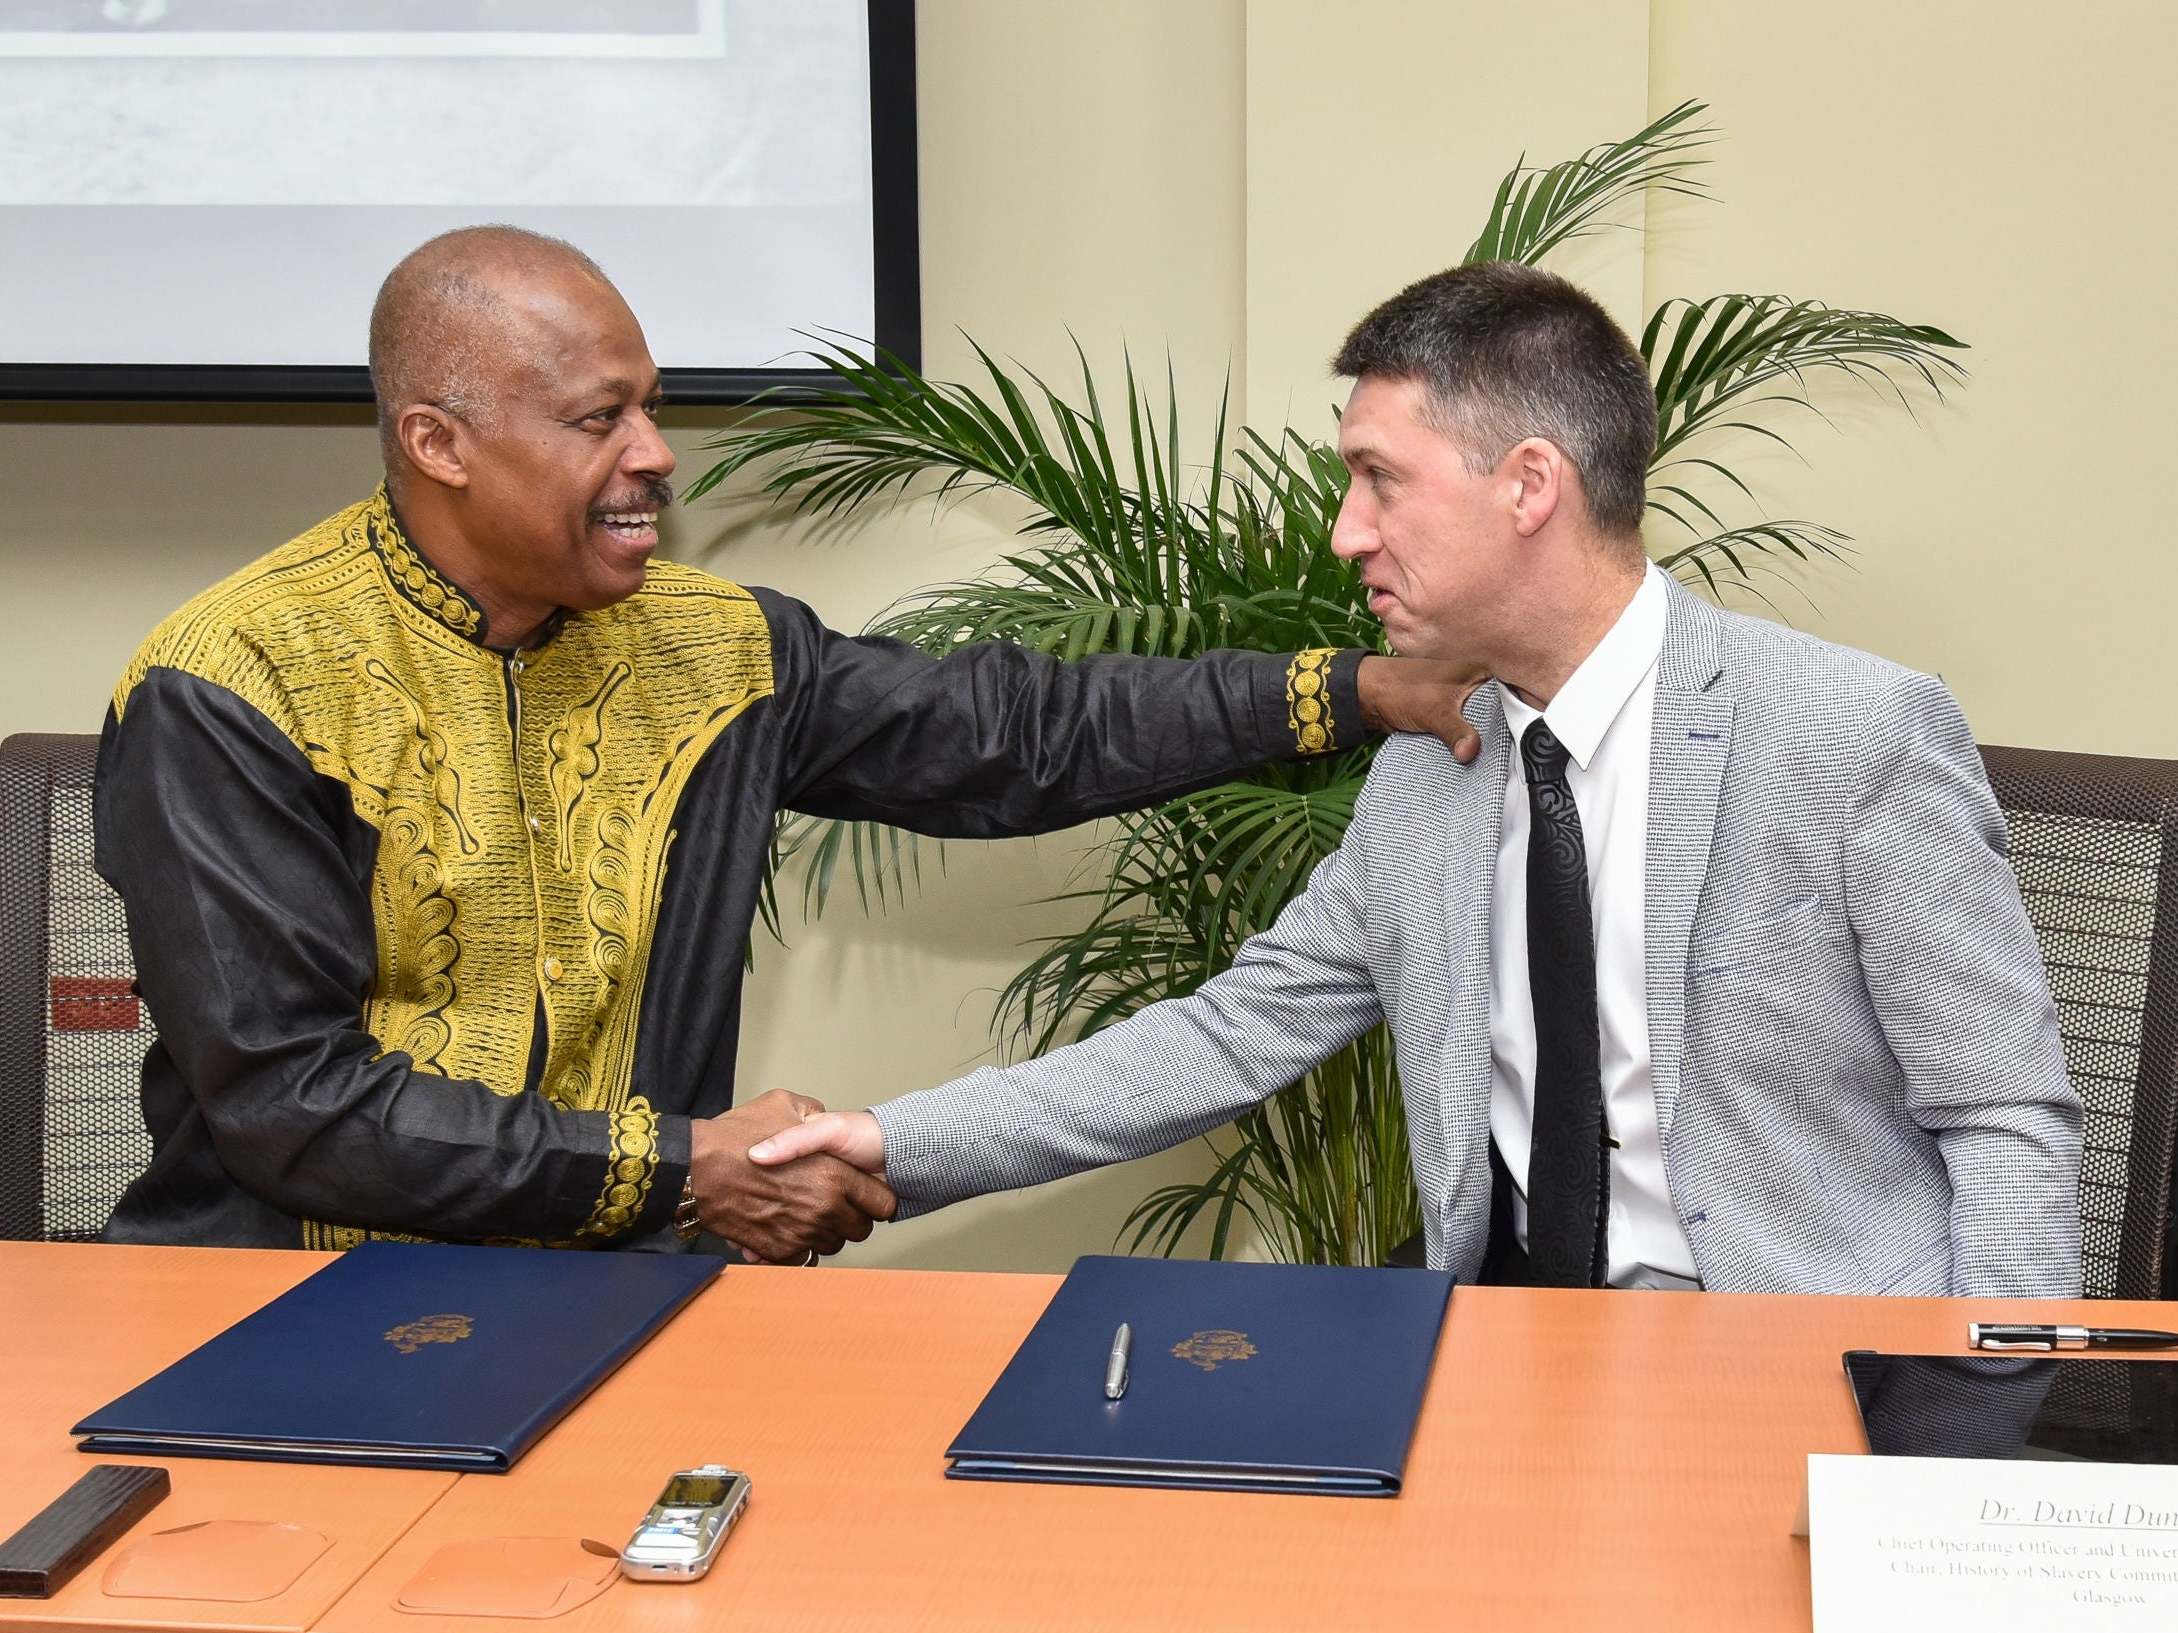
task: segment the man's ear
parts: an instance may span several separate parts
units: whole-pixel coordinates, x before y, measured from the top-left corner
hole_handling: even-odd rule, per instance
[[[396,439],[409,464],[420,474],[451,488],[465,488],[469,483],[466,429],[442,408],[428,402],[405,405],[396,421]]]
[[[1566,485],[1575,478],[1562,450],[1545,438],[1530,437],[1513,446],[1499,468],[1513,487],[1512,515],[1516,532],[1523,538],[1532,537],[1549,522],[1566,495]]]

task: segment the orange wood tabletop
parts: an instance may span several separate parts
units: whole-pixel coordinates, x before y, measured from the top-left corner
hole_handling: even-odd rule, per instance
[[[457,1479],[453,1474],[177,1458],[91,1457],[77,1451],[68,1427],[294,1285],[332,1256],[257,1250],[152,1248],[0,1242],[0,1537],[10,1534],[97,1462],[156,1463],[170,1469],[171,1493],[48,1600],[0,1598],[0,1628],[190,1628],[305,1629]],[[311,1526],[333,1542],[285,1592],[257,1602],[108,1597],[101,1588],[102,1572],[120,1549],[148,1535],[213,1520],[272,1521]]]
[[[392,1608],[402,1585],[447,1541],[499,1535],[581,1535],[619,1546],[671,1470],[715,1459],[743,1468],[755,1481],[750,1510],[707,1579],[688,1585],[622,1583],[554,1624],[571,1632],[649,1629],[1386,1629],[1505,1624],[1534,1628],[1786,1629],[1810,1625],[1807,1543],[1793,1537],[1809,1451],[1857,1451],[1862,1443],[1839,1356],[1850,1347],[1959,1352],[1967,1319],[2078,1308],[1919,1301],[1461,1289],[1455,1292],[1400,1498],[1391,1500],[945,1481],[943,1453],[1058,1285],[1051,1277],[734,1268],[505,1478],[465,1477],[323,1620],[332,1633],[518,1630],[522,1623],[420,1618]],[[2095,1320],[2146,1319],[2150,1308],[2099,1305]]]
[[[687,1585],[621,1583],[547,1625],[574,1633],[651,1629],[1406,1628],[1506,1621],[1530,1627],[1798,1629],[1810,1626],[1806,1543],[1791,1536],[1809,1451],[1857,1451],[1861,1441],[1838,1357],[1848,1348],[1961,1353],[1969,1317],[2167,1324],[2159,1306],[1458,1289],[1398,1500],[947,1482],[942,1454],[1058,1285],[1053,1277],[734,1266],[504,1477],[171,1460],[176,1490],[132,1535],[214,1517],[291,1519],[336,1533],[339,1544],[288,1593],[258,1606],[111,1600],[98,1591],[98,1561],[51,1603],[0,1600],[0,1625],[318,1627],[337,1633],[536,1633],[535,1620],[420,1616],[395,1609],[398,1593],[445,1544],[488,1538],[587,1537],[617,1548],[672,1470],[714,1460],[741,1466],[755,1480],[751,1508],[707,1580]],[[69,1423],[316,1268],[316,1255],[0,1244],[10,1408],[0,1419],[0,1525],[12,1529],[88,1464],[64,1434]]]

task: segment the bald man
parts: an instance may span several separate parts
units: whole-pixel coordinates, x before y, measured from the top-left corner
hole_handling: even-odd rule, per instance
[[[1038,832],[1166,799],[1275,758],[1345,749],[1366,729],[1436,729],[1473,752],[1452,668],[1331,651],[1060,663],[999,643],[932,658],[894,642],[839,636],[794,600],[651,559],[675,461],[656,428],[660,380],[637,321],[600,269],[568,244],[497,226],[435,238],[393,269],[371,315],[371,365],[386,467],[385,486],[202,594],[154,630],[116,687],[102,745],[96,808],[98,866],[126,901],[140,986],[160,1033],[142,1073],[154,1157],[107,1227],[109,1240],[334,1248],[377,1236],[681,1249],[706,1232],[766,1261],[807,1260],[865,1235],[895,1204],[882,1182],[828,1155],[774,1169],[749,1162],[750,1146],[818,1107],[777,1091],[737,1106],[734,1074],[743,960],[775,817],[781,808],[979,838]]]

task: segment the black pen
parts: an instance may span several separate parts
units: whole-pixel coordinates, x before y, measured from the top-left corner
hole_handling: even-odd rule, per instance
[[[2149,1329],[2101,1328],[2067,1325],[1969,1323],[1969,1346],[1984,1350],[2011,1350],[2148,1349],[2178,1347],[2178,1333]]]
[[[1116,1401],[1125,1396],[1129,1381],[1129,1361],[1131,1345],[1131,1327],[1122,1322],[1115,1332],[1108,1355],[1104,1391],[1107,1400]]]

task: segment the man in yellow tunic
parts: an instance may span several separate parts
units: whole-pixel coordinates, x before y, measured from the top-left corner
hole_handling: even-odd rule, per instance
[[[676,1249],[706,1228],[769,1260],[835,1250],[893,1209],[883,1183],[827,1156],[777,1171],[751,1165],[746,1150],[815,1105],[777,1091],[736,1107],[734,1077],[743,960],[775,814],[782,808],[972,837],[1044,831],[1212,784],[1265,759],[1350,746],[1367,726],[1466,732],[1445,668],[1340,652],[1061,663],[996,642],[935,659],[898,643],[837,635],[793,599],[650,559],[675,460],[655,427],[660,381],[636,320],[601,271],[569,246],[510,228],[479,228],[435,238],[393,270],[372,313],[371,360],[387,485],[196,598],[151,634],[117,687],[103,740],[96,809],[99,868],[127,902],[140,985],[159,1029],[142,1090],[156,1154],[107,1227],[114,1240],[335,1247],[378,1234]]]

